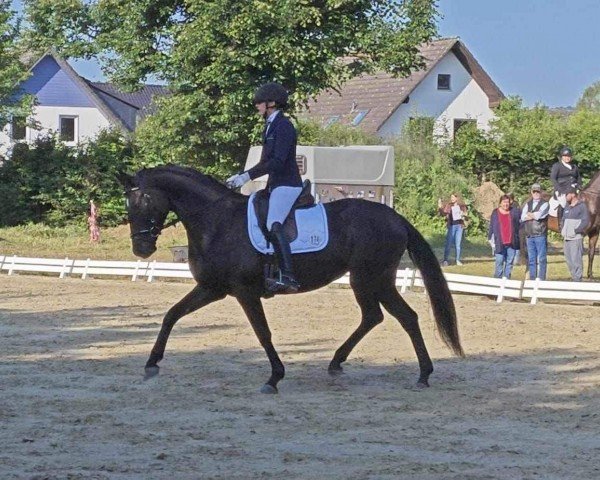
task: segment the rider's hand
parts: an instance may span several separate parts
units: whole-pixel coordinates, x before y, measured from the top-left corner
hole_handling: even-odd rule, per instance
[[[241,174],[237,174],[232,176],[226,180],[226,185],[230,188],[232,189],[241,187],[250,180],[250,175],[246,172],[245,172]]]

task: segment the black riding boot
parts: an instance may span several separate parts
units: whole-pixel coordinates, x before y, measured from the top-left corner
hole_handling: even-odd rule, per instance
[[[282,226],[278,221],[272,225],[271,232],[271,239],[279,265],[279,271],[277,277],[268,279],[266,281],[267,288],[272,292],[281,293],[292,293],[297,292],[300,286],[294,276],[292,265],[292,257],[289,242],[284,233]]]

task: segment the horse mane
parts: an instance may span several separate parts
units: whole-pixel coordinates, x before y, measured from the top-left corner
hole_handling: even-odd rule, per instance
[[[211,176],[204,174],[194,168],[181,166],[172,164],[169,164],[140,170],[135,176],[140,186],[144,186],[146,183],[151,182],[152,178],[161,174],[166,174],[178,177],[184,177],[192,193],[201,193],[206,194],[208,189],[211,192],[219,193],[232,192],[226,186]]]

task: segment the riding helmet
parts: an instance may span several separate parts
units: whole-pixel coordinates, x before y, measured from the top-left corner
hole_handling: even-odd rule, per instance
[[[573,155],[572,150],[571,148],[567,146],[563,146],[560,151],[559,154],[560,157],[564,156],[568,156],[572,157]]]
[[[254,104],[274,102],[278,108],[283,108],[287,107],[288,97],[288,92],[282,85],[274,82],[273,82],[262,85],[256,92],[254,98]]]

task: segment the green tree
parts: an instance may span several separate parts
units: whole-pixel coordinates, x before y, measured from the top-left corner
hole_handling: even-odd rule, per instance
[[[33,100],[30,96],[18,95],[17,87],[21,81],[27,78],[28,74],[27,67],[19,60],[22,56],[22,49],[20,41],[20,23],[15,14],[11,9],[11,0],[0,0],[0,130],[15,116],[25,117],[30,113]]]
[[[242,163],[252,142],[259,139],[260,126],[251,102],[256,86],[268,81],[279,81],[291,91],[292,111],[325,88],[337,88],[347,79],[364,72],[381,68],[399,75],[407,75],[424,61],[418,56],[418,46],[436,33],[436,1],[432,0],[111,0],[95,1],[73,0],[27,0],[27,16],[32,25],[31,41],[52,44],[65,56],[101,58],[110,78],[123,86],[134,88],[142,81],[152,76],[168,82],[173,94],[162,101],[158,113],[140,128],[138,147],[149,163],[163,162],[168,159],[200,166],[211,166],[220,171]]]
[[[599,80],[585,89],[581,97],[578,101],[576,106],[577,110],[586,109],[595,111],[600,113],[600,82]]]

